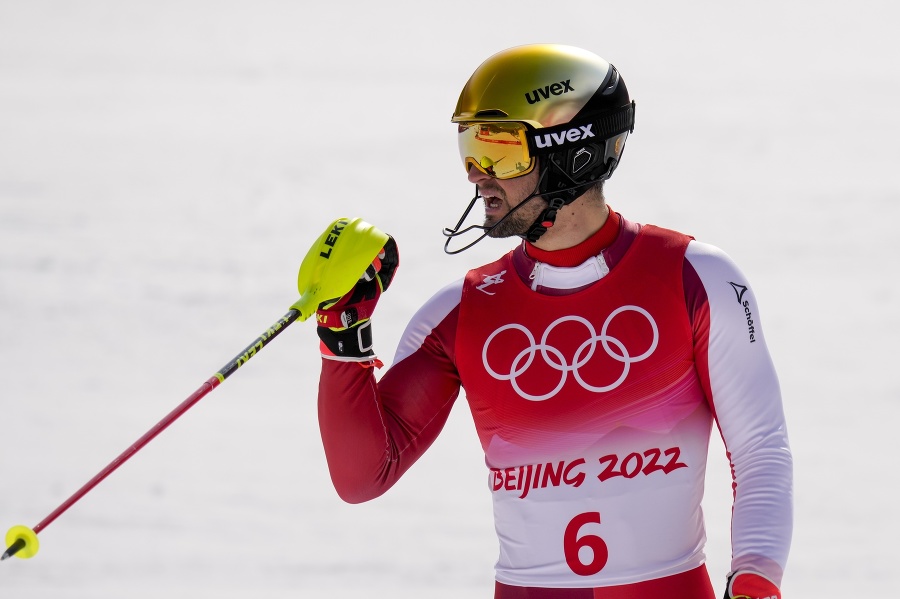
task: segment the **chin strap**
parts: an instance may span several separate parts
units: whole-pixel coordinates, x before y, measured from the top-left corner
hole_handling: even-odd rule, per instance
[[[526,198],[490,227],[479,225],[473,225],[463,228],[463,224],[473,208],[478,199],[482,197],[477,186],[475,195],[471,200],[456,225],[452,228],[444,228],[442,232],[446,239],[444,247],[445,253],[453,255],[470,248],[488,236],[492,230],[533,199],[538,198],[544,200],[548,205],[526,231],[517,235],[533,244],[554,225],[559,210],[579,197],[585,188],[598,182],[600,178],[580,183],[573,183],[569,186],[552,192],[545,191],[541,192],[550,171],[550,167],[544,167],[535,188]],[[473,230],[479,230],[483,232],[476,240],[458,249],[450,250],[449,245],[452,240]],[[544,197],[554,194],[549,200]]]
[[[454,255],[472,247],[489,235],[492,230],[529,202],[535,198],[541,198],[540,187],[547,173],[546,168],[541,174],[537,184],[532,192],[517,205],[492,226],[488,227],[481,225],[471,225],[462,229],[463,224],[473,208],[478,199],[483,197],[477,185],[475,195],[469,203],[456,225],[452,228],[444,228],[442,232],[446,239],[444,249],[446,254]],[[473,230],[479,230],[483,232],[478,238],[461,248],[454,250],[449,250],[449,245],[452,240]],[[556,210],[554,209],[549,219],[550,226],[555,222]],[[529,230],[530,232],[537,224],[548,219],[539,218]],[[533,238],[537,239],[546,231],[546,227]],[[542,215],[549,211],[545,209]]]
[[[603,180],[608,179],[618,162],[615,158],[610,158],[605,164],[605,169],[601,172],[595,172],[588,180],[579,181],[567,172],[559,156],[551,155],[548,163],[541,175],[535,195],[544,197],[548,205],[529,228],[526,232],[519,236],[532,243],[536,242],[545,232],[555,224],[557,213],[561,208],[573,202],[585,192],[586,188]],[[548,189],[554,186],[558,189]]]
[[[563,207],[573,202],[585,192],[586,188],[608,178],[617,163],[612,158],[607,164],[606,171],[586,181],[578,182],[567,174],[561,166],[551,159],[540,179],[539,188],[550,187],[549,181],[554,180],[558,181],[562,175],[567,180],[567,184],[560,183],[556,184],[560,189],[549,191],[545,191],[535,194],[542,197],[553,196],[546,200],[548,205],[529,228],[526,232],[519,236],[533,244],[555,224],[557,213]],[[555,178],[550,172],[551,167],[557,171]]]
[[[536,242],[545,232],[555,224],[557,211],[563,207],[566,203],[561,197],[556,197],[549,200],[548,207],[544,209],[535,221],[526,232],[519,236],[532,243]]]

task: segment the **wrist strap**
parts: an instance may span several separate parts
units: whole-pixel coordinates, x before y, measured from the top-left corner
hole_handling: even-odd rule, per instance
[[[317,333],[322,343],[322,355],[327,358],[346,361],[361,361],[375,359],[370,320],[366,320],[357,326],[350,328],[337,330],[321,326],[317,327]]]

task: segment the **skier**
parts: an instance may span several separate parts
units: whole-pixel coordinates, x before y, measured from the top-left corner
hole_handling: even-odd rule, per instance
[[[528,45],[499,52],[480,65],[463,88],[454,115],[462,161],[477,193],[456,228],[445,230],[449,242],[474,228],[491,237],[522,237],[519,247],[442,289],[417,312],[405,330],[392,366],[376,381],[370,315],[381,294],[389,286],[399,261],[396,242],[388,236],[383,251],[349,294],[321,305],[316,316],[323,358],[319,394],[319,422],[330,473],[337,492],[348,503],[364,502],[385,493],[430,446],[441,430],[462,387],[485,453],[500,550],[496,567],[495,598],[710,599],[715,596],[704,562],[705,531],[701,508],[708,443],[714,422],[724,440],[733,475],[732,561],[724,597],[778,598],[792,532],[792,463],[778,381],[763,336],[757,299],[747,279],[721,250],[674,231],[630,221],[607,206],[602,185],[615,171],[634,123],[635,106],[618,71],[604,59],[581,49],[559,45]],[[483,199],[484,225],[461,229],[476,200]]]

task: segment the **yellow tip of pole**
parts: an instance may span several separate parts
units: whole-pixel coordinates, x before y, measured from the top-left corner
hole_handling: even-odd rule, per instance
[[[11,547],[18,542],[25,544],[13,554],[17,557],[27,559],[33,557],[39,551],[39,543],[37,535],[31,528],[23,525],[16,525],[9,529],[5,538],[7,547]],[[8,557],[4,554],[4,558]]]

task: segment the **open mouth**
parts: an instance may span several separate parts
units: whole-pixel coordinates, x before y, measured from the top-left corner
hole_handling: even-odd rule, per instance
[[[484,204],[486,209],[494,210],[499,209],[502,205],[502,200],[499,198],[490,196],[486,196],[484,199]]]

